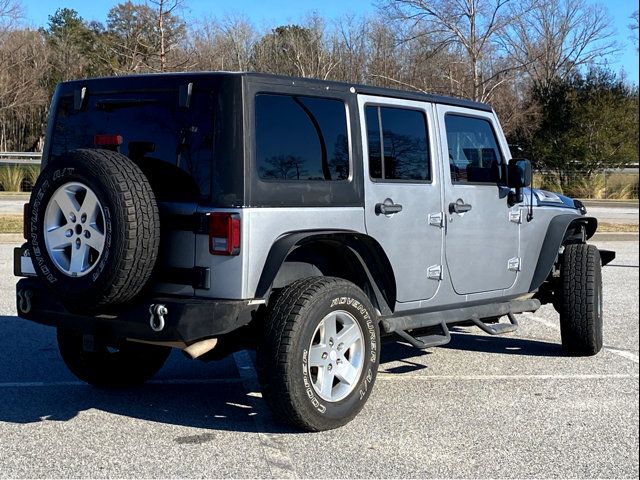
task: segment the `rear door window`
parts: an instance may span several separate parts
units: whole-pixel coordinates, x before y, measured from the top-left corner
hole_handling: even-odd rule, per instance
[[[342,100],[323,98],[270,94],[258,94],[255,99],[256,145],[256,162],[259,177],[264,180],[293,181],[340,181],[349,179],[349,146],[348,141],[346,107]]]
[[[369,156],[369,169],[371,178],[387,181],[431,181],[429,146],[425,113],[419,110],[403,108],[372,106],[367,106],[365,110]]]
[[[156,194],[161,198],[170,198],[180,193],[195,197],[208,197],[211,189],[213,142],[214,103],[212,93],[197,89],[193,92],[189,108],[181,107],[177,90],[154,92],[126,92],[90,95],[84,110],[75,110],[72,96],[62,97],[58,104],[51,146],[51,160],[54,161],[68,151],[79,148],[96,148],[96,135],[121,136],[122,144],[113,147],[136,162],[148,177]]]

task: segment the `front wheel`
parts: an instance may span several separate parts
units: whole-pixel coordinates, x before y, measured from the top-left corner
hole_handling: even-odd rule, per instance
[[[585,356],[594,355],[601,350],[603,343],[603,296],[600,252],[594,245],[580,244],[572,244],[565,247],[561,264],[561,296],[559,305],[562,345],[564,350],[571,355],[581,355]]]
[[[352,283],[341,279],[328,277],[313,277],[294,282],[279,293],[270,308],[266,319],[262,342],[258,349],[258,374],[264,397],[276,416],[305,430],[316,431],[332,429],[346,424],[357,415],[370,395],[376,376],[379,360],[380,334],[373,307],[364,293]]]
[[[91,338],[92,345],[88,345],[82,333],[70,330],[59,328],[57,332],[58,345],[63,360],[71,372],[81,380],[93,385],[106,388],[112,388],[134,386],[143,383],[157,373],[163,366],[172,349],[168,347],[123,341],[108,341],[97,336]]]

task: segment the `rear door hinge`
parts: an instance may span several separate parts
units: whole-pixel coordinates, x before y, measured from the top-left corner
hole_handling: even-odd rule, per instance
[[[430,213],[428,216],[428,221],[429,225],[434,226],[441,228],[445,227],[444,226],[444,217],[445,219],[443,212],[439,212],[435,213]]]
[[[427,276],[429,279],[438,280],[442,280],[442,265],[433,265],[427,268]]]
[[[521,260],[519,257],[515,257],[508,260],[508,270],[511,271],[517,271],[515,272],[521,271]]]
[[[517,224],[521,224],[522,222],[522,212],[519,207],[517,210],[510,210],[509,213],[509,221]]]

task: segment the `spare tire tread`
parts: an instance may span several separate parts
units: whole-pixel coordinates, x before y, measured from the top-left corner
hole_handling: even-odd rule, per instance
[[[149,183],[141,170],[131,161],[123,161],[108,150],[77,150],[80,155],[94,155],[101,160],[100,165],[106,178],[112,178],[116,180],[114,186],[124,195],[128,235],[127,244],[124,249],[124,259],[118,272],[112,283],[113,288],[109,295],[105,296],[103,303],[109,304],[122,302],[130,299],[142,289],[151,275],[155,262],[160,241],[160,229],[151,227],[160,223],[157,204]],[[144,213],[152,212],[153,216],[152,223]]]
[[[155,266],[160,244],[160,217],[154,193],[144,173],[131,159],[117,152],[99,149],[79,149],[69,152],[65,158],[46,165],[34,187],[34,191],[45,188],[46,182],[61,182],[56,179],[57,172],[67,169],[73,173],[63,172],[68,178],[93,179],[99,183],[103,192],[101,200],[106,216],[107,211],[113,225],[118,225],[117,229],[112,231],[109,264],[94,282],[95,287],[89,291],[87,287],[76,288],[68,282],[74,282],[58,275],[58,282],[49,283],[67,306],[76,309],[124,303],[132,299],[143,289],[150,279]],[[36,233],[42,228],[40,223]]]

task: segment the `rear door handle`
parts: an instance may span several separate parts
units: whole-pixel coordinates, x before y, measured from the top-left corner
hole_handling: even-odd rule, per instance
[[[389,215],[401,212],[403,207],[399,204],[395,204],[391,199],[387,199],[382,203],[377,203],[375,206],[375,211],[376,215]]]
[[[459,199],[455,202],[453,202],[449,204],[449,212],[453,214],[453,213],[460,214],[468,212],[472,209],[472,205],[464,203],[463,199]]]

